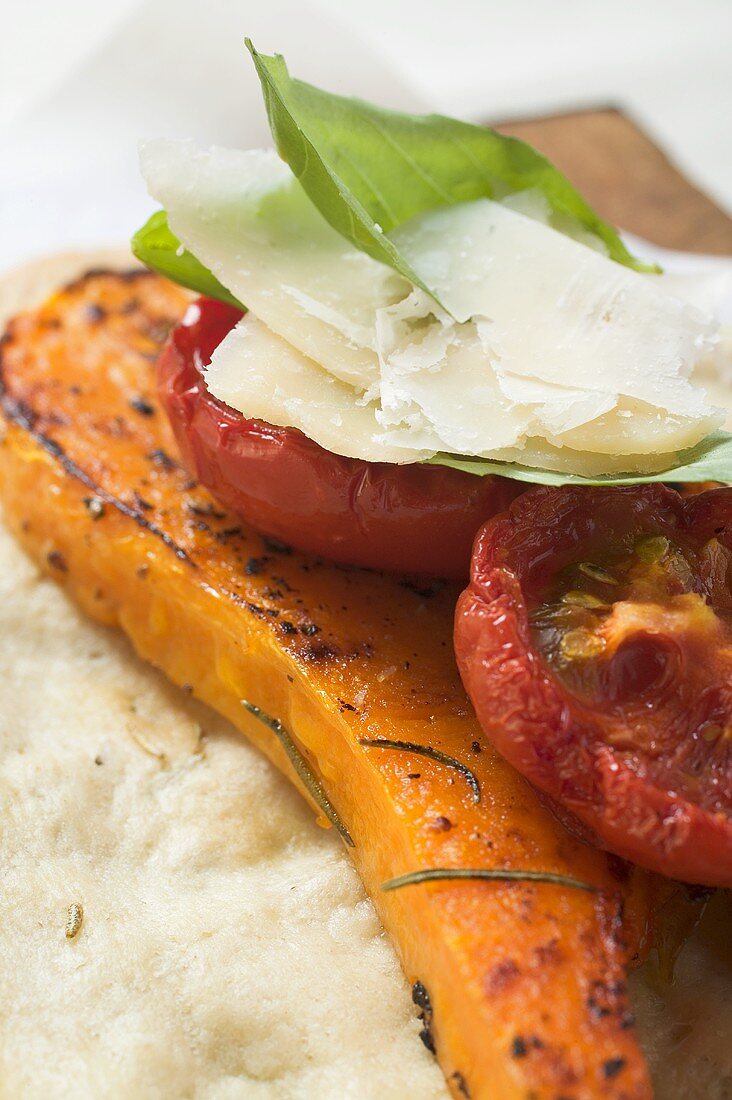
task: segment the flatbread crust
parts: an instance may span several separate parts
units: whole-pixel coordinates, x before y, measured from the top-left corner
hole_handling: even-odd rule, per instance
[[[311,813],[282,777],[220,717],[186,697],[135,656],[122,636],[86,621],[53,582],[43,578],[0,526],[0,803],[4,809],[0,859],[6,903],[0,938],[0,1096],[84,1097],[309,1098],[443,1098],[449,1095],[439,1070],[421,1043],[407,984],[341,844],[314,823]],[[659,1100],[724,1100],[732,1095],[732,962],[729,949],[729,898],[718,898],[680,957],[674,987],[659,986],[649,965],[630,982]],[[90,267],[130,267],[127,249],[108,249],[36,260],[0,283],[0,323]],[[68,906],[83,905],[82,928],[72,941],[65,937]]]

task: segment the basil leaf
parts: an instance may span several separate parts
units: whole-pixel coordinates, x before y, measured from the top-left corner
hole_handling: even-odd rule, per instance
[[[380,108],[357,99],[337,96],[290,77],[283,57],[259,54],[249,39],[245,40],[260,79],[272,133],[280,156],[285,160],[318,210],[339,233],[372,257],[387,264],[430,293],[388,237],[389,232],[420,213],[485,197],[499,199],[530,188],[542,193],[559,227],[580,228],[595,236],[604,246],[611,259],[639,271],[659,271],[658,267],[641,262],[629,253],[616,230],[600,218],[567,180],[545,157],[523,142],[483,127],[437,115],[413,116]]]
[[[529,188],[542,192],[559,226],[587,230],[603,243],[610,258],[640,271],[659,270],[632,257],[615,230],[598,217],[560,172],[528,145],[485,128],[436,115],[414,116],[382,109],[359,100],[335,96],[290,77],[283,57],[260,55],[247,39],[262,87],[272,132],[278,149],[321,214],[343,236],[360,249],[404,274],[412,282],[434,296],[401,254],[387,233],[422,212],[483,197],[499,198]],[[132,251],[141,261],[177,283],[243,309],[243,305],[182,245],[168,227],[166,211],[157,211],[132,239]]]
[[[166,210],[160,210],[153,214],[144,225],[136,232],[131,241],[131,248],[134,255],[145,264],[176,283],[212,298],[220,300],[241,309],[245,308],[193,254],[183,248],[179,240],[169,229]]]
[[[439,454],[430,460],[430,464],[442,465],[480,476],[497,475],[529,483],[558,486],[565,485],[629,485],[656,482],[701,482],[712,481],[732,483],[732,434],[720,430],[712,433],[695,446],[679,454],[676,463],[668,469],[648,475],[638,474],[614,475],[589,477],[567,473],[561,473],[517,464],[494,461],[481,458],[467,458],[446,454]]]

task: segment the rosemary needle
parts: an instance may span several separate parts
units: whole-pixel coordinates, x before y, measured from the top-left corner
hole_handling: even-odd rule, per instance
[[[416,884],[432,881],[461,879],[466,880],[514,881],[542,882],[571,888],[593,893],[597,892],[597,887],[577,879],[554,872],[532,870],[469,868],[431,868],[407,873],[383,883],[381,889],[385,892]]]
[[[471,788],[473,800],[476,804],[481,802],[481,791],[478,779],[468,766],[457,759],[427,745],[422,745],[405,741],[380,738],[369,739],[361,738],[359,744],[369,747],[379,747],[406,751],[425,756],[456,770],[463,776]]]
[[[260,708],[246,700],[242,699],[241,704],[246,710],[266,726],[276,735],[296,773],[309,794],[341,836],[348,846],[354,847],[354,841],[329,800],[323,788],[289,734],[280,721],[270,716]]]

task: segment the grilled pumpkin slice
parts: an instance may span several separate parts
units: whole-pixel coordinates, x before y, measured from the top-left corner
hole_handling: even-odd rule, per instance
[[[123,627],[140,653],[232,721],[297,782],[283,728],[327,793],[367,888],[397,947],[423,1017],[423,1040],[436,1051],[454,1095],[478,1098],[619,1098],[638,1100],[651,1095],[646,1070],[635,1036],[625,994],[626,964],[639,945],[653,887],[649,876],[582,844],[568,833],[485,741],[461,686],[451,650],[455,588],[339,567],[298,555],[242,526],[191,480],[180,464],[154,393],[154,362],[170,325],[178,320],[188,301],[184,292],[149,272],[91,272],[10,325],[2,344],[2,404],[5,432],[0,454],[0,479],[6,517],[27,550],[98,620]],[[473,868],[552,872],[591,884],[595,892],[538,881],[431,881],[384,892],[381,884],[404,873],[426,868]],[[424,745],[462,766],[420,752]],[[413,748],[386,747],[383,742],[408,742]]]

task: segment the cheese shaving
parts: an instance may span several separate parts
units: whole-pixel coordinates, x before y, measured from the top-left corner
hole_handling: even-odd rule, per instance
[[[207,378],[212,393],[247,415],[298,428],[328,450],[369,461],[415,462],[442,452],[532,464],[574,473],[650,472],[671,465],[675,453],[699,441],[723,421],[700,385],[699,365],[715,353],[716,325],[709,315],[674,293],[674,281],[636,273],[550,225],[546,204],[530,191],[501,203],[483,199],[428,212],[394,230],[389,236],[435,298],[354,247],[329,226],[284,164],[268,151],[198,150],[189,142],[148,142],[142,153],[143,170],[152,194],[165,204],[173,232],[251,312],[215,353]]]

